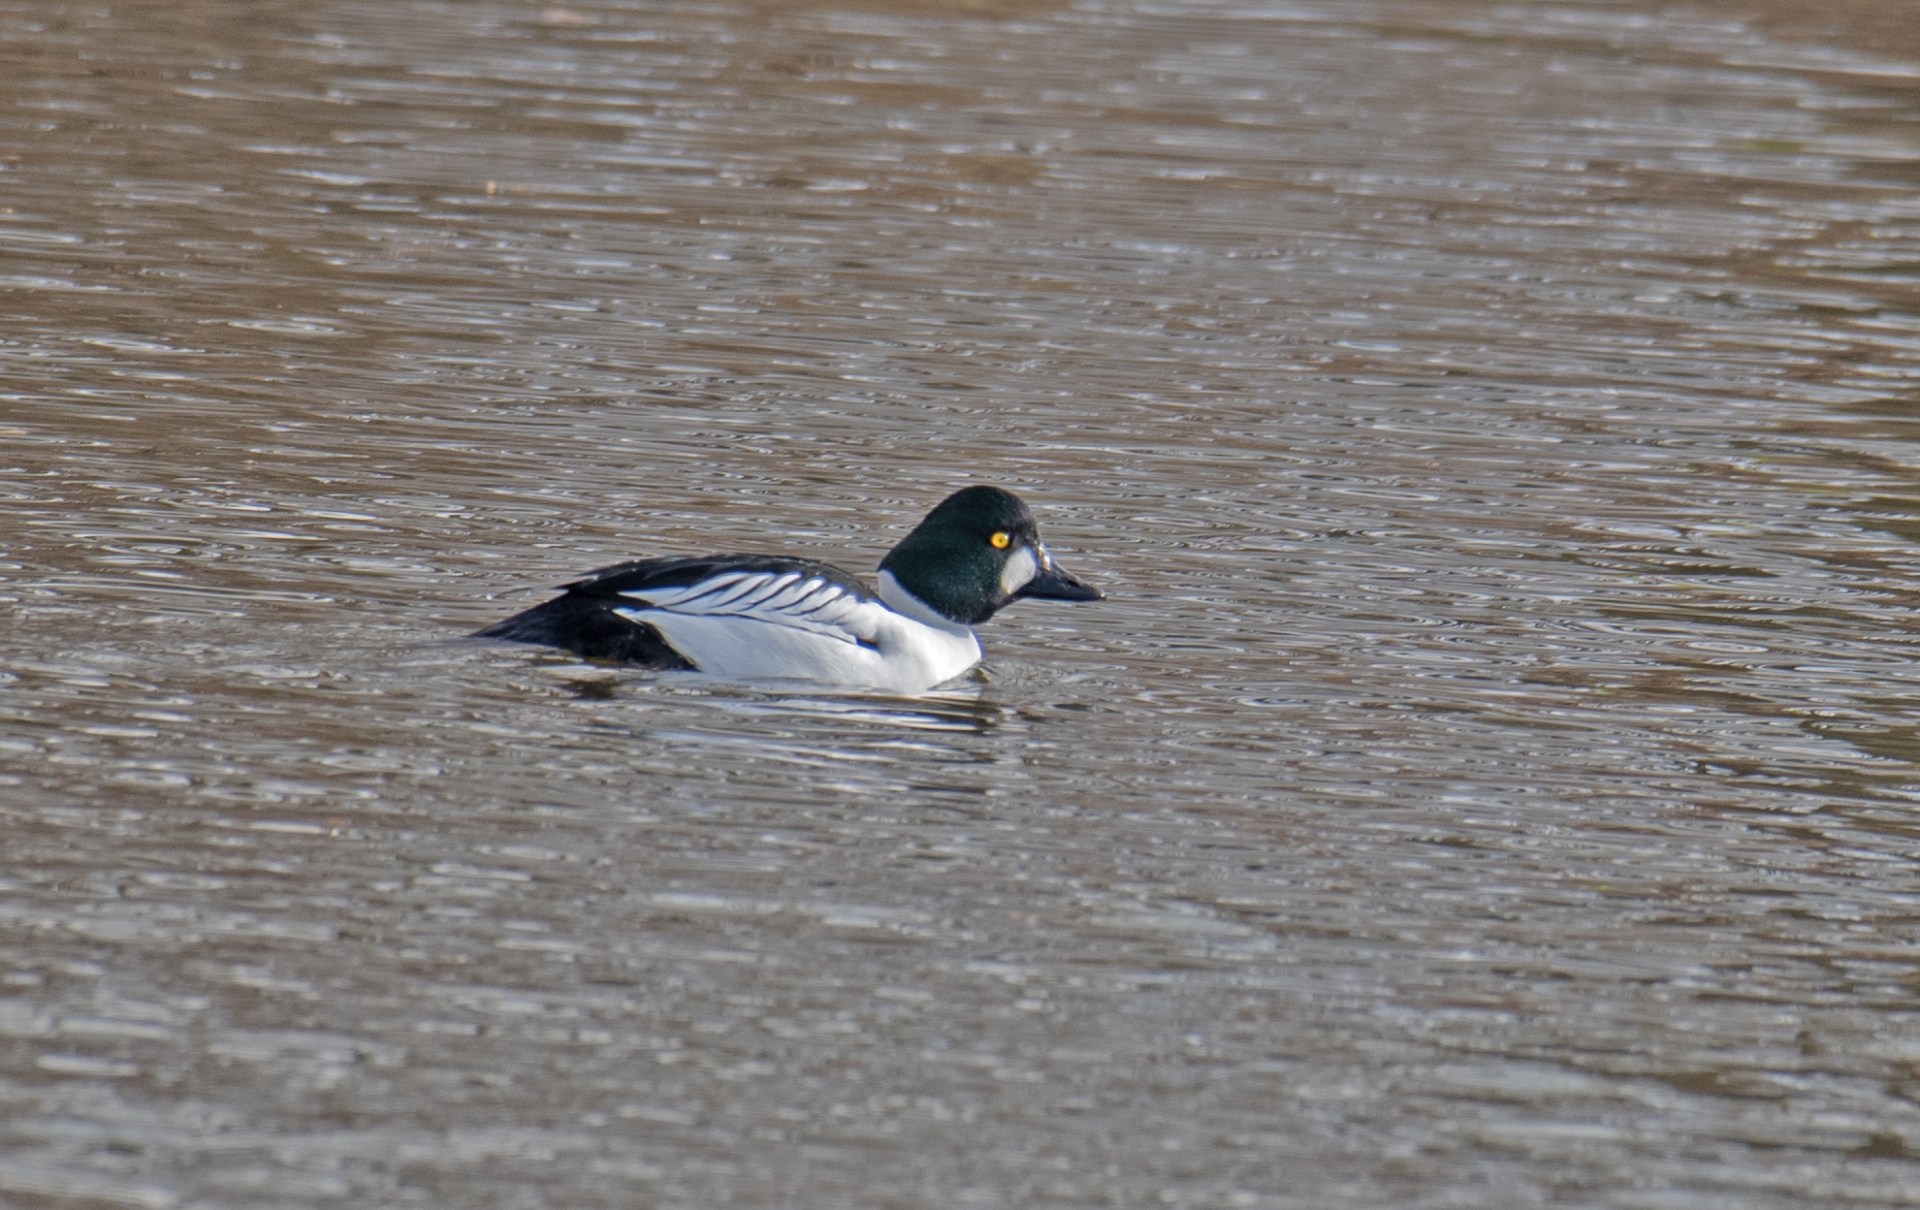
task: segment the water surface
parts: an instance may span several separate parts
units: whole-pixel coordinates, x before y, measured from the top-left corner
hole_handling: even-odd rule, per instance
[[[0,1200],[24,1206],[845,1207],[1870,1207],[1920,1201],[1920,765],[1914,633],[1920,523],[1920,41],[1888,5],[1414,2],[347,3],[0,7],[0,789],[10,852],[0,885]],[[948,490],[977,481],[1022,490],[1060,558],[1110,595],[1101,607],[1022,603],[985,626],[983,675],[918,701],[720,685],[459,639],[587,569],[637,555],[772,548],[868,569]]]

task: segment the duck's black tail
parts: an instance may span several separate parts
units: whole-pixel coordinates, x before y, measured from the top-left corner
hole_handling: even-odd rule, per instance
[[[584,658],[619,661],[659,669],[693,670],[696,666],[669,645],[653,626],[617,615],[608,600],[568,593],[474,633],[474,637],[544,645],[564,649]]]

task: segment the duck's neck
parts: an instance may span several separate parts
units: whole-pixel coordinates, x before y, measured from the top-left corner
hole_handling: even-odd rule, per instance
[[[890,571],[881,570],[877,577],[879,597],[886,606],[895,612],[932,627],[956,634],[972,636],[971,628],[936,611],[902,586]]]

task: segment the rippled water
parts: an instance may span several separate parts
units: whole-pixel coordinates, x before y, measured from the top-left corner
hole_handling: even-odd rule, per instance
[[[1920,683],[1911,618],[1920,586],[1920,41],[1894,5],[1362,2],[287,3],[0,7],[0,793],[9,840],[0,896],[0,1200],[21,1206],[868,1207],[1842,1207],[1920,1202]],[[924,700],[760,692],[460,639],[583,570],[635,555],[772,548],[869,568],[946,490],[971,481],[1021,489],[1063,561],[1110,594],[1104,606],[1019,605],[984,628],[986,676]]]

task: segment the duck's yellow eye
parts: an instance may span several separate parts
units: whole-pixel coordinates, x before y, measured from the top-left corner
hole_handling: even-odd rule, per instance
[[[997,531],[990,538],[991,545],[996,549],[1005,550],[1011,543],[1011,537],[1006,531]]]

